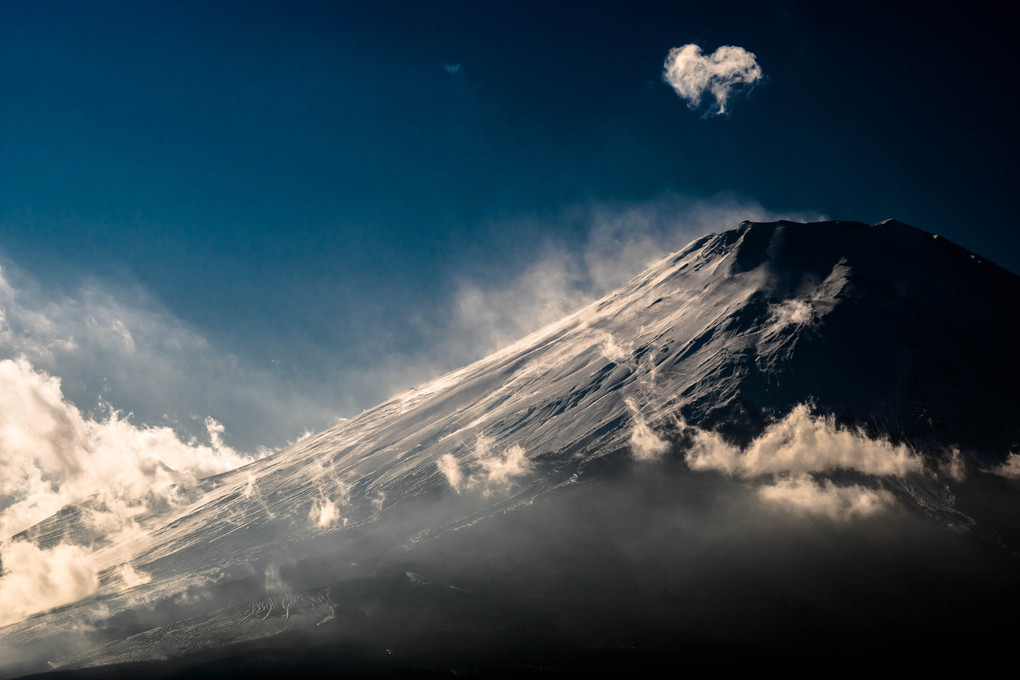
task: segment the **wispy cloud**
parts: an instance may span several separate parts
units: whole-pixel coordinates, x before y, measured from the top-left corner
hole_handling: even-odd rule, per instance
[[[896,504],[892,494],[884,489],[874,489],[859,485],[839,486],[827,479],[817,481],[807,474],[793,477],[780,479],[759,488],[758,493],[762,499],[795,512],[811,515],[821,515],[833,520],[840,521],[867,517],[881,513]]]
[[[349,413],[371,406],[395,394],[470,363],[580,309],[642,272],[649,264],[707,233],[724,231],[745,220],[766,221],[782,219],[813,221],[826,217],[814,211],[769,209],[754,200],[729,194],[695,198],[671,193],[650,200],[630,202],[584,202],[550,214],[530,215],[494,221],[488,226],[492,232],[534,234],[528,246],[504,254],[497,267],[487,257],[475,263],[467,261],[449,275],[449,297],[433,299],[413,320],[421,343],[407,345],[399,351],[367,353],[363,363],[332,366],[329,383],[335,386],[335,400]],[[309,414],[324,413],[321,397]],[[306,394],[315,394],[318,385],[304,385]],[[620,348],[607,344],[604,349],[615,355]],[[231,421],[218,417],[232,433]]]
[[[518,444],[513,444],[508,447],[500,454],[492,451],[492,441],[480,435],[476,441],[475,455],[481,468],[481,472],[476,479],[477,483],[483,486],[486,491],[497,490],[504,490],[513,485],[518,478],[528,474],[531,470],[531,462],[526,456],[525,449]]]
[[[69,292],[39,281],[6,263],[0,270],[0,359],[25,358],[32,366],[62,379],[63,396],[85,413],[105,410],[105,403],[123,411],[132,422],[169,426],[184,438],[206,435],[205,417],[211,416],[225,425],[227,439],[240,448],[253,452],[260,446],[278,447],[307,428],[329,425],[336,417],[327,400],[315,398],[314,389],[297,389],[269,367],[254,366],[212,342],[198,330],[178,320],[142,289],[89,280]]]
[[[568,244],[549,239],[539,246],[536,260],[521,268],[508,267],[502,279],[485,282],[466,277],[461,280],[454,302],[454,315],[449,336],[442,345],[459,354],[477,357],[504,346],[576,310],[606,294],[641,272],[651,263],[704,234],[727,230],[744,220],[761,221],[788,219],[801,221],[822,219],[823,215],[801,211],[780,212],[767,209],[755,201],[726,194],[697,199],[671,194],[653,200],[634,203],[592,203],[575,206],[552,217],[523,219],[503,226],[507,231],[561,233],[580,230],[584,235],[581,244]]]
[[[692,110],[700,107],[707,93],[715,99],[714,105],[706,109],[706,115],[724,115],[730,99],[736,93],[761,81],[764,75],[754,54],[738,46],[721,46],[713,53],[705,55],[697,44],[687,44],[670,50],[664,64],[663,78],[688,105]]]
[[[448,483],[458,494],[467,490],[480,492],[487,496],[497,492],[507,492],[523,477],[532,471],[531,461],[527,458],[525,449],[518,444],[512,444],[500,453],[493,450],[493,441],[481,434],[476,440],[469,465],[476,470],[470,474],[465,474],[457,457],[449,453],[440,457],[436,464]]]
[[[638,460],[654,460],[659,458],[669,449],[669,444],[655,433],[655,432],[647,423],[633,400],[627,399],[626,404],[631,413],[632,418],[631,431],[629,441],[634,458]]]

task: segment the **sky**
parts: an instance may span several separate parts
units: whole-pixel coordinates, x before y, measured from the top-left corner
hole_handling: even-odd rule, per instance
[[[951,9],[896,9],[883,4],[622,2],[75,2],[0,0],[0,362],[0,378],[9,394],[40,394],[74,423],[169,428],[183,442],[211,446],[226,460],[270,450],[352,415],[407,387],[476,359],[622,283],[653,259],[704,233],[724,230],[745,219],[845,219],[873,223],[890,217],[945,236],[1015,272],[1020,271],[1017,176],[1015,21],[981,2]]]

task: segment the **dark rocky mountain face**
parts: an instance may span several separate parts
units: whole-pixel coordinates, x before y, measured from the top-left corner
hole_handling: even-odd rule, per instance
[[[430,672],[567,672],[595,667],[709,658],[721,650],[744,660],[835,654],[848,646],[905,657],[951,646],[961,657],[1009,638],[984,615],[1016,600],[1017,491],[1020,445],[1020,362],[1014,346],[1020,323],[1020,278],[945,240],[893,221],[871,226],[855,223],[750,223],[692,242],[600,301],[473,364],[405,393],[284,451],[182,491],[178,503],[151,509],[105,535],[93,518],[107,511],[101,498],[67,509],[13,539],[47,551],[66,544],[87,545],[98,585],[76,602],[0,629],[0,676],[54,668],[88,677],[217,675],[229,671],[426,675]]]
[[[835,414],[839,422],[857,425],[874,434],[901,438],[919,449],[956,445],[990,464],[1020,445],[1016,416],[1020,402],[1020,362],[1015,357],[1013,337],[1020,324],[1020,278],[946,240],[891,220],[872,227],[847,222],[822,225],[750,224],[732,233],[738,272],[766,268],[772,279],[732,327],[753,335],[767,321],[765,309],[779,301],[818,299],[825,294],[823,281],[840,289],[830,298],[833,306],[806,310],[813,322],[796,329],[783,348],[759,344],[737,363],[743,378],[734,412],[714,411],[710,403],[692,413],[729,430],[728,424],[748,422],[739,412],[768,417],[788,411],[792,406],[810,399],[819,411]],[[744,439],[759,433],[753,429],[742,433]]]

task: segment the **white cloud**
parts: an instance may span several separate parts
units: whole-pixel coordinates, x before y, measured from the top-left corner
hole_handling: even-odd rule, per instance
[[[446,453],[437,462],[437,468],[445,477],[452,488],[458,493],[460,493],[463,480],[463,474],[456,459],[452,454]]]
[[[694,444],[686,456],[688,466],[695,470],[715,470],[742,477],[788,473],[797,475],[843,470],[851,470],[870,475],[888,475],[901,476],[922,471],[922,459],[902,444],[896,445],[884,440],[871,438],[858,431],[837,427],[832,417],[821,418],[812,416],[808,407],[802,404],[797,406],[782,420],[771,425],[744,450],[729,444],[715,433],[698,430],[693,434]]]
[[[605,359],[614,363],[619,364],[625,362],[630,357],[631,353],[630,343],[626,343],[622,346],[616,342],[616,340],[612,334],[604,330],[600,330],[595,334],[599,341],[599,348],[600,352]]]
[[[809,301],[793,298],[784,301],[774,307],[771,311],[770,323],[775,327],[780,329],[791,325],[807,325],[811,323],[814,317],[814,311],[812,306]]]
[[[476,440],[473,452],[478,471],[466,476],[454,454],[447,453],[440,457],[436,464],[439,470],[453,489],[458,493],[465,490],[476,490],[486,495],[499,491],[504,492],[508,490],[516,483],[517,479],[530,473],[532,469],[531,461],[527,458],[525,449],[518,444],[514,444],[508,447],[500,454],[493,451],[491,440],[481,434]]]
[[[12,541],[0,544],[0,556],[3,566],[3,575],[0,579],[0,626],[20,621],[30,615],[86,597],[99,587],[99,577],[87,550],[79,546],[64,544],[45,550],[25,541]]]
[[[341,520],[341,515],[338,507],[333,501],[325,497],[321,497],[314,502],[309,513],[309,520],[313,526],[319,529],[325,529],[331,527]]]
[[[101,420],[87,418],[63,397],[60,380],[34,368],[25,358],[0,361],[0,536],[7,537],[55,513],[59,508],[94,495],[101,503],[92,504],[105,510],[93,510],[90,520],[108,530],[121,528],[154,503],[171,504],[179,502],[198,479],[240,466],[249,460],[220,441],[221,425],[210,418],[206,422],[210,444],[181,441],[169,427],[136,427],[112,410]]]
[[[532,465],[525,455],[525,451],[519,444],[513,444],[504,451],[502,455],[496,455],[491,452],[491,441],[480,435],[476,441],[475,454],[483,472],[481,476],[474,480],[476,484],[482,484],[487,491],[496,488],[504,489],[513,484],[515,479],[529,473]]]
[[[654,460],[659,458],[669,449],[669,444],[655,433],[647,423],[631,398],[624,401],[632,415],[632,426],[629,441],[634,458],[638,460]]]
[[[759,496],[766,501],[803,514],[821,515],[840,522],[859,517],[868,517],[885,511],[895,503],[892,494],[885,490],[868,488],[860,485],[838,486],[829,480],[816,481],[806,474],[793,477],[781,479],[772,484],[763,486],[758,489]]]
[[[762,80],[763,74],[754,54],[738,46],[720,46],[713,54],[705,55],[697,44],[689,44],[670,50],[664,63],[663,78],[692,109],[700,107],[706,94],[711,94],[715,100],[715,107],[707,110],[706,115],[721,115],[726,113],[729,99],[743,87],[750,86]]]
[[[1004,463],[992,470],[993,474],[1012,479],[1020,479],[1020,453],[1010,453]]]
[[[131,564],[125,563],[116,569],[116,574],[126,588],[131,588],[151,582],[151,577],[148,573],[136,571]]]

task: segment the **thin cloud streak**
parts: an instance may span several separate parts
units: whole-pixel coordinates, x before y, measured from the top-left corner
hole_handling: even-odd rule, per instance
[[[549,240],[543,244],[534,262],[505,279],[489,284],[465,278],[459,284],[454,304],[453,331],[440,346],[450,348],[459,356],[481,357],[571,313],[607,294],[644,270],[647,266],[704,234],[721,232],[745,220],[768,221],[783,219],[810,221],[825,219],[823,215],[806,211],[773,211],[752,200],[729,195],[698,199],[671,194],[652,201],[617,204],[594,203],[573,207],[545,221],[586,225],[580,248]],[[506,230],[529,232],[538,220],[532,218],[504,225]]]

